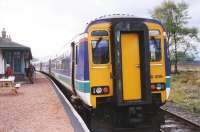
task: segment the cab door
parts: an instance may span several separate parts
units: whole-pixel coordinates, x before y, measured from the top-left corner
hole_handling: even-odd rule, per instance
[[[105,97],[112,96],[113,92],[112,85],[112,70],[111,55],[110,36],[109,30],[107,27],[110,25],[108,24],[99,24],[92,27],[90,28],[89,37],[88,47],[89,61],[89,76],[90,80],[91,96],[91,103],[94,109],[96,106],[96,99],[99,97]],[[105,88],[107,88],[106,92],[102,90]],[[102,92],[98,90],[100,89],[103,91]]]

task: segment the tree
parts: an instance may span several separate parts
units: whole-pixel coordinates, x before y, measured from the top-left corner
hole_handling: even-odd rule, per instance
[[[198,37],[198,32],[197,28],[193,27],[194,28],[187,27],[187,24],[190,18],[188,15],[188,11],[187,11],[189,6],[185,2],[175,3],[172,1],[165,1],[158,6],[152,11],[151,12],[151,16],[154,18],[159,20],[164,26],[166,30],[166,34],[167,34],[166,40],[168,44],[168,47],[167,47],[170,59],[174,58],[174,72],[177,73],[178,71],[178,65],[177,67],[178,61],[178,50],[183,52],[186,55],[187,52],[195,52],[196,48],[196,47],[192,42],[199,40]]]
[[[190,62],[194,61],[195,58],[193,54],[186,53],[182,51],[178,51],[177,54],[179,63],[180,62]],[[174,64],[175,60],[174,56],[172,54],[171,59],[171,63]]]

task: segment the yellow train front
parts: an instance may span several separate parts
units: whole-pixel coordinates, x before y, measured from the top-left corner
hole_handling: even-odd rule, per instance
[[[89,23],[84,32],[73,39],[71,43],[67,44],[57,56],[41,64],[43,71],[51,75],[64,85],[71,95],[73,100],[79,99],[82,102],[83,106],[93,111],[95,116],[100,115],[113,119],[120,124],[120,122],[138,121],[142,121],[143,115],[146,113],[151,113],[156,111],[159,107],[165,103],[169,95],[170,89],[170,73],[167,50],[167,45],[165,39],[165,32],[162,25],[157,20],[129,17],[121,17],[106,17],[97,19]]]
[[[89,77],[90,87],[90,99],[92,108],[97,110],[109,107],[114,111],[118,111],[115,116],[120,114],[124,116],[128,113],[134,113],[144,111],[150,112],[154,111],[166,102],[169,95],[170,87],[170,73],[167,50],[167,45],[165,41],[165,32],[162,25],[158,21],[150,19],[127,17],[118,17],[116,18],[101,18],[91,22],[86,29],[88,42]]]

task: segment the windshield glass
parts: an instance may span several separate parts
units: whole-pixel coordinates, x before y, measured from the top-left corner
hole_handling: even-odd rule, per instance
[[[109,62],[109,47],[108,40],[102,40],[102,38],[99,38],[99,40],[92,40],[92,49],[93,63],[96,64],[105,64]]]
[[[160,61],[161,57],[161,51],[160,40],[158,39],[151,38],[149,42],[150,49],[151,61]]]

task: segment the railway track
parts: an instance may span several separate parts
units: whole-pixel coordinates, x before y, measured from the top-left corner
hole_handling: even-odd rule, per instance
[[[114,127],[112,123],[105,120],[101,118],[102,119],[98,118],[94,119],[99,123],[92,129],[96,132],[144,132],[200,132],[200,128],[198,125],[191,122],[178,116],[163,109],[161,109],[158,115],[146,124],[141,127],[135,128],[129,127],[131,128],[115,127],[117,126]],[[48,77],[54,86],[55,90],[59,97],[67,112],[71,113],[72,121],[73,125],[76,126],[75,131],[79,132],[83,131],[84,132],[89,132],[90,130],[88,127],[89,125],[86,120],[88,119],[82,115],[81,115],[77,112],[69,101],[69,97],[65,91],[64,90],[62,85],[54,79]]]
[[[181,132],[200,132],[200,123],[199,125],[195,123],[194,123],[191,121],[181,117],[164,109],[162,109],[160,110],[164,113],[165,117],[165,121],[164,124],[161,125],[161,132],[178,132],[176,131]]]

